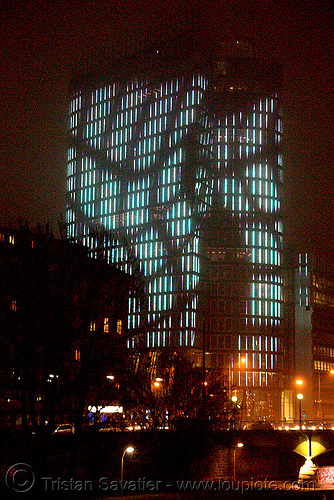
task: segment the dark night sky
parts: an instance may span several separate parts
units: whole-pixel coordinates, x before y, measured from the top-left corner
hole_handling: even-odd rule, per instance
[[[161,39],[186,25],[194,16],[194,1],[130,0],[117,1],[33,0],[3,0],[1,4],[1,61],[0,166],[1,170],[0,197],[0,225],[16,220],[19,215],[35,223],[50,222],[56,230],[58,216],[64,210],[65,186],[66,106],[68,84],[71,72],[81,59],[99,58],[141,47],[146,43]],[[213,34],[246,37],[255,43],[265,55],[276,58],[284,67],[285,160],[285,226],[288,236],[301,248],[323,252],[334,258],[333,238],[334,208],[333,118],[333,38],[333,5],[330,0],[291,1],[227,0],[204,0],[198,3],[200,15],[196,16]]]

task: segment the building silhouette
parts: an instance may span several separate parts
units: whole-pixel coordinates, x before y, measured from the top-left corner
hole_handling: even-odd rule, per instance
[[[1,395],[1,413],[0,426],[22,425],[25,429],[32,424],[36,432],[43,432],[46,422],[48,431],[53,431],[56,422],[74,422],[78,430],[81,425],[86,407],[86,400],[101,398],[99,391],[113,362],[113,353],[125,348],[128,294],[131,287],[131,279],[120,270],[104,261],[88,257],[87,248],[64,239],[57,239],[46,227],[30,228],[27,224],[16,227],[0,227],[0,278],[1,358],[0,377]]]
[[[334,270],[333,263],[321,256],[304,252],[296,254],[295,261],[295,374],[293,381],[295,390],[303,394],[302,406],[303,420],[321,422],[327,424],[334,421],[334,391],[333,387],[334,367]],[[301,384],[296,388],[296,380],[301,380]]]
[[[198,363],[203,352],[208,352],[208,367],[226,380],[242,404],[245,418],[280,418],[280,392],[283,387],[284,330],[283,325],[283,237],[281,215],[283,169],[281,149],[282,121],[279,93],[281,85],[279,68],[256,53],[248,42],[240,41],[215,41],[202,32],[197,38],[186,34],[125,58],[114,60],[98,71],[73,77],[69,106],[69,143],[67,169],[67,225],[69,237],[83,243],[95,252],[97,247],[96,232],[110,235],[105,250],[110,261],[127,272],[134,273],[133,258],[145,283],[147,301],[139,301],[135,294],[130,300],[128,327],[135,333],[129,346],[145,345],[149,349],[170,348],[186,349]]]

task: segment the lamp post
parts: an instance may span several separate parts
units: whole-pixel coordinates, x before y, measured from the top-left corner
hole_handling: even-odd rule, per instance
[[[206,389],[207,385],[206,378],[206,323],[204,320],[203,324],[202,341],[202,409],[201,407],[203,421],[204,423],[206,416],[206,403],[207,393]]]
[[[242,442],[238,442],[234,448],[233,461],[233,477],[234,483],[236,480],[236,452],[239,447],[239,449],[242,448],[244,446]]]
[[[322,408],[321,391],[321,372],[322,371],[318,370],[318,410],[317,415],[319,419],[320,420],[322,416]]]
[[[302,393],[298,393],[297,396],[298,401],[299,399],[299,425],[300,431],[302,428],[302,416],[301,403],[303,398],[303,394]]]
[[[123,485],[124,467],[124,458],[127,453],[132,454],[134,450],[134,448],[130,446],[125,449],[122,455],[121,462],[121,495],[123,495]]]
[[[236,395],[233,395],[231,399],[233,403],[233,429],[235,429],[236,425],[236,416],[237,402],[238,400]]]

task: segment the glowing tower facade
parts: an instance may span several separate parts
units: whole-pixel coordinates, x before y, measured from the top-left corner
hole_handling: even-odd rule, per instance
[[[130,302],[128,328],[141,333],[141,339],[148,348],[169,347],[201,348],[203,329],[207,330],[207,347],[212,356],[212,368],[226,372],[228,363],[231,374],[231,383],[247,392],[249,387],[257,387],[264,393],[282,386],[283,352],[283,276],[281,207],[283,171],[281,151],[282,121],[278,93],[280,85],[279,72],[275,66],[253,55],[251,47],[243,42],[200,42],[181,40],[150,49],[127,60],[118,61],[101,73],[73,82],[69,108],[69,146],[67,169],[67,218],[68,236],[93,248],[97,244],[91,230],[100,229],[110,232],[113,243],[106,250],[111,261],[126,271],[133,272],[133,256],[137,261],[146,284],[147,303],[139,305],[135,296]],[[219,240],[212,219],[213,210],[229,220],[225,233],[231,226],[236,237]],[[237,294],[229,287],[238,262],[242,262]],[[224,284],[215,287],[222,274],[226,274]]]

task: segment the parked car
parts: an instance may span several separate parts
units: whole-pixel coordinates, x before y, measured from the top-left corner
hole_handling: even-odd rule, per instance
[[[57,427],[53,433],[54,434],[73,434],[74,432],[74,427],[72,424],[68,424],[64,423],[57,426]]]

